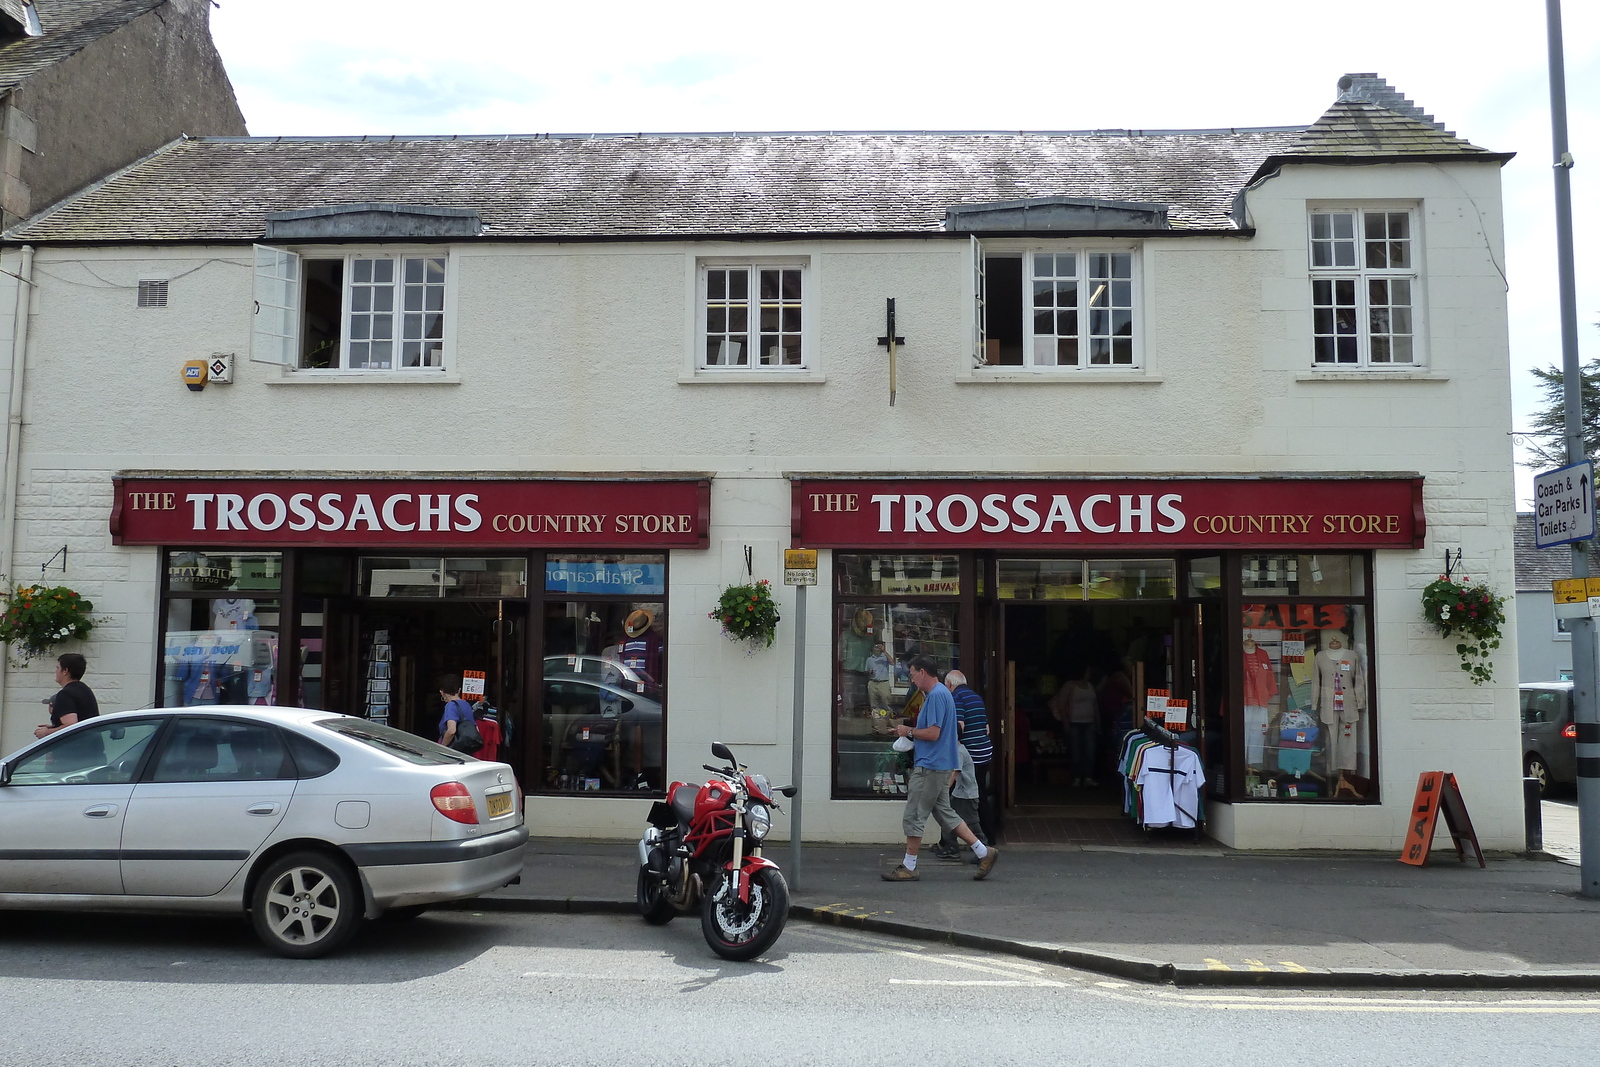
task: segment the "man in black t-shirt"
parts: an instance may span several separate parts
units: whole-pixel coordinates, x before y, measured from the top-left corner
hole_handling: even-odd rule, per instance
[[[50,724],[38,726],[34,732],[35,738],[42,738],[62,728],[100,714],[94,693],[82,680],[87,665],[84,657],[77,653],[65,653],[59,656],[54,680],[62,687],[50,701]]]

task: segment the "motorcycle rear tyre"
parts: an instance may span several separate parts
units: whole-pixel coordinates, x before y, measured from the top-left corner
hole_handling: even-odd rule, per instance
[[[663,925],[669,922],[676,916],[677,912],[667,894],[666,888],[646,867],[641,867],[639,871],[636,896],[637,904],[641,915],[646,922],[652,925]]]
[[[714,952],[723,958],[734,961],[748,961],[760,956],[774,944],[785,926],[790,905],[787,883],[778,869],[768,867],[758,870],[752,877],[752,888],[760,888],[763,897],[762,912],[753,937],[746,941],[733,942],[724,937],[717,916],[716,887],[709,890],[702,901],[701,920],[703,936]]]

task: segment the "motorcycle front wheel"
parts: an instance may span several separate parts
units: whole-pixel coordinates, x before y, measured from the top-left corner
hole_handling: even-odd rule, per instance
[[[726,960],[743,961],[754,959],[769,949],[784,929],[789,909],[789,895],[786,882],[778,869],[768,867],[760,869],[752,876],[748,904],[738,899],[734,880],[725,875],[702,901],[702,932],[711,949]]]
[[[651,925],[663,925],[671,921],[676,915],[676,910],[667,894],[666,886],[645,867],[640,867],[638,877],[636,898],[639,911],[644,920]]]

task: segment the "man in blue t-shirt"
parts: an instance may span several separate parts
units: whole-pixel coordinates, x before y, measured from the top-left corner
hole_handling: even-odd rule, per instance
[[[905,854],[901,865],[881,875],[885,881],[918,881],[917,858],[926,821],[931,814],[942,828],[951,832],[972,848],[978,860],[977,881],[986,878],[998,857],[998,850],[984,845],[955,812],[950,803],[950,775],[959,768],[957,713],[952,695],[938,680],[934,659],[921,655],[910,661],[910,682],[925,696],[915,727],[896,725],[896,735],[913,739],[914,765],[908,780],[907,800],[902,822],[906,839]]]

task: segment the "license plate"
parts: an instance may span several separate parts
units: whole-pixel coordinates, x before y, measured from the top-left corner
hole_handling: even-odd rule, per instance
[[[513,810],[513,796],[510,790],[497,793],[488,794],[486,798],[488,815],[492,819],[508,814]]]

